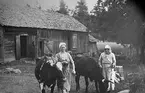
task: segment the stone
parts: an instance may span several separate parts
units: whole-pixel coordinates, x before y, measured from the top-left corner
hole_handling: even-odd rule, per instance
[[[6,68],[5,74],[6,73],[11,73],[20,74],[21,72],[21,70],[19,69],[10,68]]]
[[[21,72],[22,71],[18,69],[14,69],[13,72],[17,74],[20,74]]]
[[[123,90],[117,93],[129,93],[131,91],[128,89],[124,90]]]

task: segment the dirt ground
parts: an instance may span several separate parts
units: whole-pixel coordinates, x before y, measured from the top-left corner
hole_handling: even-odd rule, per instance
[[[40,93],[40,89],[39,88],[38,83],[34,75],[34,72],[35,64],[26,63],[18,62],[20,61],[15,61],[8,64],[1,66],[0,67],[0,93]],[[118,65],[123,65],[124,69],[125,80],[121,82],[118,84],[116,84],[116,89],[115,87],[116,92],[124,89],[128,89],[129,87],[129,80],[128,75],[131,73],[135,73],[139,72],[139,69],[137,65],[130,64],[128,61],[122,61],[118,62]],[[10,67],[19,69],[23,72],[21,74],[7,73],[3,73],[5,69],[5,68]],[[81,88],[80,93],[84,93],[85,91],[85,83],[83,78],[81,76],[81,80],[80,82]],[[95,93],[94,81],[89,84],[89,93]],[[75,93],[75,84],[74,77],[72,81],[72,85],[71,92],[69,93]],[[50,90],[47,87],[47,92],[49,93]],[[55,88],[55,93],[57,92],[56,86]],[[139,92],[142,93],[144,92]]]

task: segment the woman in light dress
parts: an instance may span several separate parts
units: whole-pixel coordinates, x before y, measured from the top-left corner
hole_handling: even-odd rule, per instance
[[[75,74],[76,72],[75,71],[75,67],[74,62],[71,55],[67,52],[66,51],[66,43],[62,42],[59,44],[59,46],[60,52],[56,54],[56,58],[57,62],[56,66],[61,72],[62,70],[62,72],[64,76],[64,77],[60,83],[58,80],[58,88],[62,89],[62,93],[69,93],[71,86],[71,81],[72,73]]]
[[[102,52],[99,58],[100,67],[104,68],[103,69],[103,74],[105,79],[111,80],[112,78],[112,70],[115,68],[116,64],[116,60],[114,52],[113,54],[111,48],[109,45],[106,45],[103,54]],[[110,89],[115,90],[113,89],[112,88],[111,86],[113,85],[111,83],[107,83],[109,84],[108,87],[108,91],[112,90]]]

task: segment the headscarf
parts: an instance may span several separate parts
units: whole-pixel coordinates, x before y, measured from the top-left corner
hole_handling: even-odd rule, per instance
[[[66,48],[66,43],[64,42],[60,42],[59,47],[60,49],[62,45],[65,45]]]
[[[112,51],[111,47],[108,45],[107,46],[106,44],[105,49],[109,49],[110,54]]]

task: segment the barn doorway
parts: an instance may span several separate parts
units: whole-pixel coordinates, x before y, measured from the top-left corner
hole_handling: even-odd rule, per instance
[[[0,63],[2,63],[4,58],[4,47],[2,46],[4,46],[2,42],[3,42],[3,31],[0,31]],[[1,28],[0,30],[2,30]]]
[[[72,46],[72,42],[71,38],[72,38],[70,33],[67,34],[68,40],[68,50],[70,51]]]
[[[21,53],[21,58],[27,57],[27,36],[20,36],[20,41]]]
[[[40,47],[39,45],[40,51],[39,56],[43,56],[44,55],[43,50],[44,52],[44,41],[40,41],[39,43]]]

